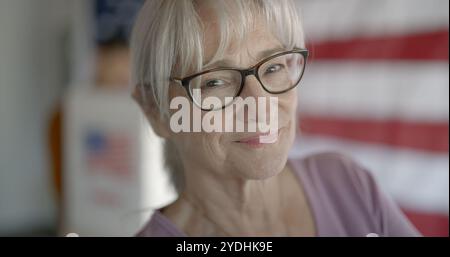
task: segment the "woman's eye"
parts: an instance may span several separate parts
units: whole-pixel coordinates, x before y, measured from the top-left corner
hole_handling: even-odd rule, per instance
[[[276,65],[272,65],[266,69],[265,74],[268,74],[277,72],[283,69],[284,67],[284,65],[280,64],[274,64]]]
[[[223,80],[215,79],[213,80],[209,80],[204,83],[204,86],[210,88],[222,86],[226,84]]]

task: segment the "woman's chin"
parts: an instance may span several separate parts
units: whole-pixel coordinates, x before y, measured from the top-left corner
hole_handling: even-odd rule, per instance
[[[283,170],[286,164],[289,150],[284,143],[284,145],[274,145],[270,147],[263,149],[258,149],[258,151],[246,150],[248,151],[236,151],[233,155],[235,161],[233,165],[235,170],[239,173],[240,176],[245,177],[249,179],[266,179],[276,175]]]
[[[250,161],[245,164],[241,165],[237,165],[236,171],[239,176],[251,180],[263,180],[278,175],[284,168],[286,164],[286,160],[281,160],[277,158],[276,160],[272,160],[268,159],[263,161],[256,162],[250,162]]]

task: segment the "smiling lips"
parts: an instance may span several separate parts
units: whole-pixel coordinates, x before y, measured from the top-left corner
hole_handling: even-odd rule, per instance
[[[263,146],[267,144],[271,144],[275,143],[278,139],[279,130],[276,131],[271,133],[271,131],[270,131],[266,133],[262,133],[255,136],[242,139],[241,139],[235,142],[239,143],[244,144],[250,147],[257,148],[263,147]]]

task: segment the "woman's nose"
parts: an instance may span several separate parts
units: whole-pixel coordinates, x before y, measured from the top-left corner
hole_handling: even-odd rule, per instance
[[[237,112],[243,112],[248,114],[243,116],[247,116],[243,121],[244,123],[257,122],[265,122],[267,118],[270,114],[270,110],[274,108],[269,106],[271,106],[271,101],[273,97],[270,93],[266,92],[262,86],[257,78],[253,75],[248,75],[245,80],[245,83],[242,90],[240,96],[246,104],[242,106],[238,104]],[[248,98],[253,98],[253,100],[248,101]],[[247,108],[241,108],[245,106]],[[260,110],[261,107],[264,110]],[[265,116],[259,116],[265,114]]]
[[[260,97],[266,97],[270,96],[270,94],[264,90],[263,86],[261,84],[258,80],[254,75],[249,75],[245,78],[244,85],[242,91],[240,95],[244,99],[248,97],[255,97],[255,101],[256,100]]]

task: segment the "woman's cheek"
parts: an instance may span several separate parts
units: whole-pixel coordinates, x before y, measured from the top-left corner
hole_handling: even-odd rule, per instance
[[[211,133],[201,132],[202,136],[202,140],[194,147],[196,148],[198,147],[203,149],[204,153],[203,153],[205,157],[212,161],[220,163],[220,160],[223,159],[224,153],[224,149],[223,149],[225,145],[221,142],[221,133]]]

